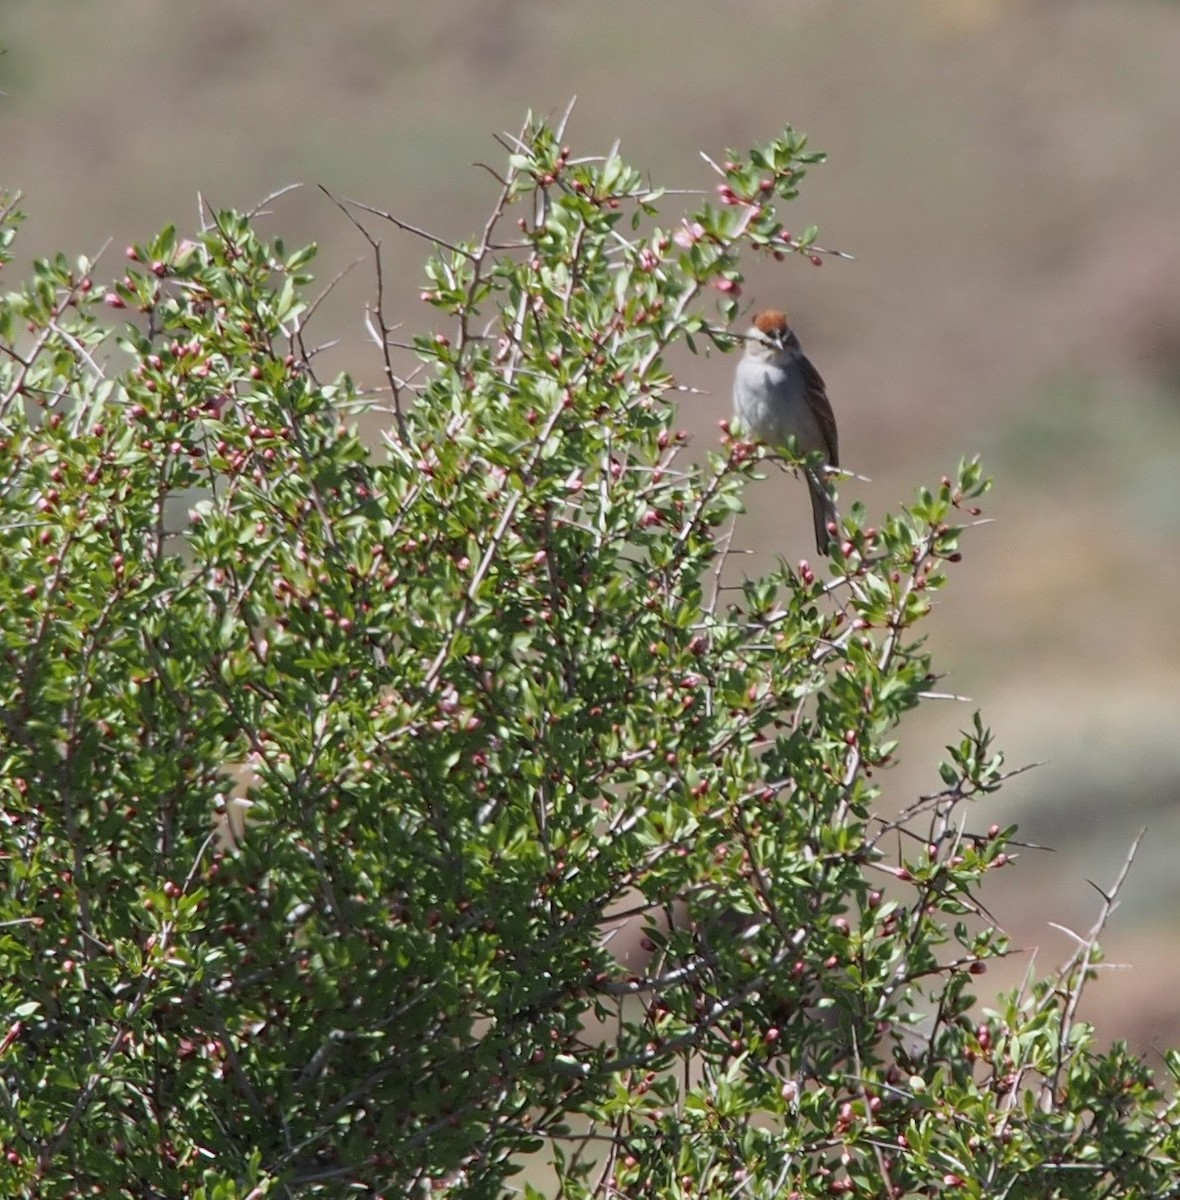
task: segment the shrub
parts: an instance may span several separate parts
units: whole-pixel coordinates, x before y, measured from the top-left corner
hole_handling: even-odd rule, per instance
[[[427,269],[439,330],[414,342],[426,369],[417,383],[397,377],[381,301],[371,320],[386,353],[388,395],[360,396],[350,379],[321,380],[303,339],[310,253],[264,240],[247,217],[222,212],[190,241],[170,230],[129,252],[125,276],[103,288],[89,262],[45,261],[0,311],[0,752],[6,885],[0,905],[0,1121],[4,1193],[36,1196],[497,1195],[534,1154],[560,1196],[1144,1196],[1175,1187],[1177,1110],[1121,1046],[1099,1054],[1074,1012],[1097,952],[1090,938],[1063,972],[980,1010],[974,979],[1006,946],[974,898],[984,876],[1007,865],[1010,831],[977,824],[970,801],[999,787],[1004,769],[979,718],[942,767],[941,788],[892,818],[876,815],[877,774],[891,763],[899,719],[929,694],[933,675],[918,629],[987,484],[975,462],[876,523],[855,505],[828,570],[802,562],[722,590],[726,527],[765,454],[734,439],[694,462],[675,431],[670,346],[730,348],[742,253],[814,257],[815,230],[791,239],[775,213],[818,157],[795,132],[719,167],[719,194],[667,230],[656,225],[661,193],[617,157],[576,159],[547,124],[531,121],[511,146],[501,191],[482,236],[460,246],[437,243]],[[651,957],[639,967],[612,952],[612,930],[642,921]],[[390,406],[389,437],[367,448],[350,422],[380,401]],[[226,822],[248,804],[247,831]]]

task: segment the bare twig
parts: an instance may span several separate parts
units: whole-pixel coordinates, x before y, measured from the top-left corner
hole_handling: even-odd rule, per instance
[[[1070,1039],[1078,1008],[1096,952],[1098,939],[1117,906],[1117,898],[1125,883],[1139,846],[1147,830],[1142,828],[1131,845],[1116,879],[1108,893],[1090,881],[1102,900],[1099,913],[1087,935],[1083,939],[1074,935],[1078,943],[1074,953],[1060,971],[1060,976],[1066,985],[1067,1002],[1060,1024],[1056,1067],[1051,1081],[1046,1080],[1045,1089],[1050,1100],[1056,1095],[1061,1076],[1070,1055]]]
[[[410,222],[404,220],[385,210],[379,209],[363,202],[346,198],[337,200],[323,185],[319,185],[322,191],[340,207],[347,212],[347,205],[385,220],[400,230],[419,237],[433,245],[450,251],[464,257],[472,257],[471,251],[457,244],[448,241]]]
[[[393,402],[393,409],[399,437],[404,445],[410,444],[409,432],[401,402],[403,382],[394,369],[390,350],[392,329],[387,325],[384,313],[384,279],[381,243],[371,235],[361,222],[354,217],[347,206],[351,202],[338,200],[325,186],[320,185],[320,190],[335,204],[366,240],[372,250],[377,286],[376,307],[366,310],[368,322],[376,318],[378,330],[373,337],[381,352],[385,374]]]

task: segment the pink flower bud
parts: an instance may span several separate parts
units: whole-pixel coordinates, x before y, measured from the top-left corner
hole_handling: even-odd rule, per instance
[[[673,241],[683,249],[687,249],[701,241],[705,234],[703,226],[698,222],[689,222],[685,220],[673,234]]]

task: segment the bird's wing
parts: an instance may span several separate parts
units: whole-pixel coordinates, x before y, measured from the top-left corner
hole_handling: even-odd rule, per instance
[[[823,378],[809,360],[802,355],[797,361],[800,368],[810,401],[810,405],[819,426],[825,444],[826,460],[828,466],[835,467],[839,466],[838,434],[834,414],[826,393],[826,388]]]

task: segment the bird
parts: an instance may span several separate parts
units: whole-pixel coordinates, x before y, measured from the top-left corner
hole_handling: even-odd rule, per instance
[[[771,309],[758,314],[744,337],[745,348],[736,370],[733,393],[734,419],[743,434],[774,449],[786,449],[791,438],[799,455],[822,454],[822,465],[804,468],[812,505],[815,538],[818,552],[826,555],[838,516],[825,482],[830,470],[839,466],[838,432],[835,418],[822,377],[803,352],[799,340],[783,312]]]

